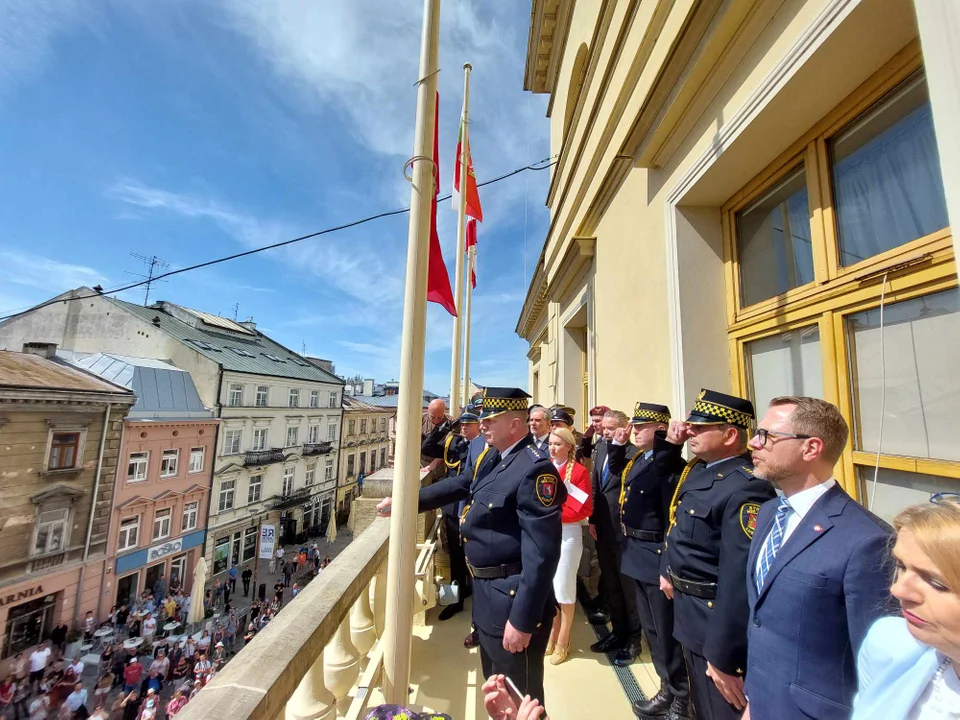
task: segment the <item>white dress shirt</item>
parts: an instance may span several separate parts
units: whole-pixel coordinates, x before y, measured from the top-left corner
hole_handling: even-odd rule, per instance
[[[781,550],[787,541],[816,502],[837,483],[833,477],[815,486],[799,492],[786,499],[792,510],[787,516],[787,521],[780,546]],[[759,575],[759,569],[763,554],[762,550],[758,555],[755,571]],[[770,532],[763,540],[762,549],[773,530],[772,525]]]

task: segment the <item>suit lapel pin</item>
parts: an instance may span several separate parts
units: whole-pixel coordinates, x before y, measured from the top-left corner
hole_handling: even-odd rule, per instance
[[[813,529],[817,532],[821,532],[823,529],[821,525],[817,524],[813,526]]]

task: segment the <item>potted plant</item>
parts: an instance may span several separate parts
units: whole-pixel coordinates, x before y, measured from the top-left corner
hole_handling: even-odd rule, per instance
[[[65,642],[66,644],[64,656],[68,658],[78,658],[81,654],[80,647],[82,638],[82,634],[77,629],[72,629],[67,632]]]

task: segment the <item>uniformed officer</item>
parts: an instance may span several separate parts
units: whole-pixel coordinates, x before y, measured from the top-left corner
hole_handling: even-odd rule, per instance
[[[483,675],[504,674],[524,693],[543,702],[543,675],[544,655],[555,610],[552,581],[560,558],[561,510],[567,492],[549,458],[534,447],[526,426],[528,394],[517,388],[486,388],[480,418],[480,429],[491,449],[482,453],[467,471],[420,490],[420,512],[464,499],[469,500],[460,524],[468,566],[474,580],[473,618],[479,635]],[[386,497],[377,507],[381,515],[389,514],[391,499]],[[493,452],[496,462],[486,460]]]
[[[682,472],[669,509],[669,526],[659,585],[668,598],[674,599],[674,636],[681,644],[689,672],[691,695],[698,720],[722,720],[740,718],[747,703],[743,693],[743,677],[746,666],[746,626],[749,612],[745,581],[746,563],[760,505],[776,495],[770,483],[756,478],[747,448],[748,428],[754,419],[753,405],[748,400],[709,390],[702,390],[685,423],[671,422],[669,438],[678,444],[686,440],[695,457]]]
[[[659,577],[664,537],[668,524],[668,507],[684,464],[681,454],[682,439],[675,444],[668,441],[667,430],[671,415],[666,405],[638,402],[630,421],[636,453],[628,460],[630,428],[621,428],[616,431],[608,449],[610,471],[621,474],[620,517],[624,540],[621,561],[621,573],[635,582],[638,616],[649,646],[654,667],[661,681],[659,692],[651,699],[633,703],[633,711],[638,718],[667,718],[671,720],[689,720],[691,713],[689,705],[689,684],[681,648],[673,635],[673,604],[659,588]]]

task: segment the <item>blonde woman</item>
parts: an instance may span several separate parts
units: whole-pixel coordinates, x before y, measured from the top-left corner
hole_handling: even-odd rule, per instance
[[[589,517],[593,510],[590,473],[583,465],[575,461],[577,444],[571,429],[559,427],[552,430],[548,439],[548,448],[551,459],[567,489],[567,498],[562,508],[562,529],[561,556],[554,579],[554,592],[560,611],[554,618],[551,634],[546,651],[552,665],[558,665],[566,660],[570,647],[570,636],[575,612],[576,594],[576,578],[583,547],[581,526]]]
[[[945,493],[934,497],[933,503],[906,508],[893,521],[897,536],[893,552],[897,573],[891,591],[901,604],[903,616],[878,619],[869,629],[858,656],[859,694],[855,700],[852,720],[907,720],[944,720],[960,717],[960,506],[955,495]]]

